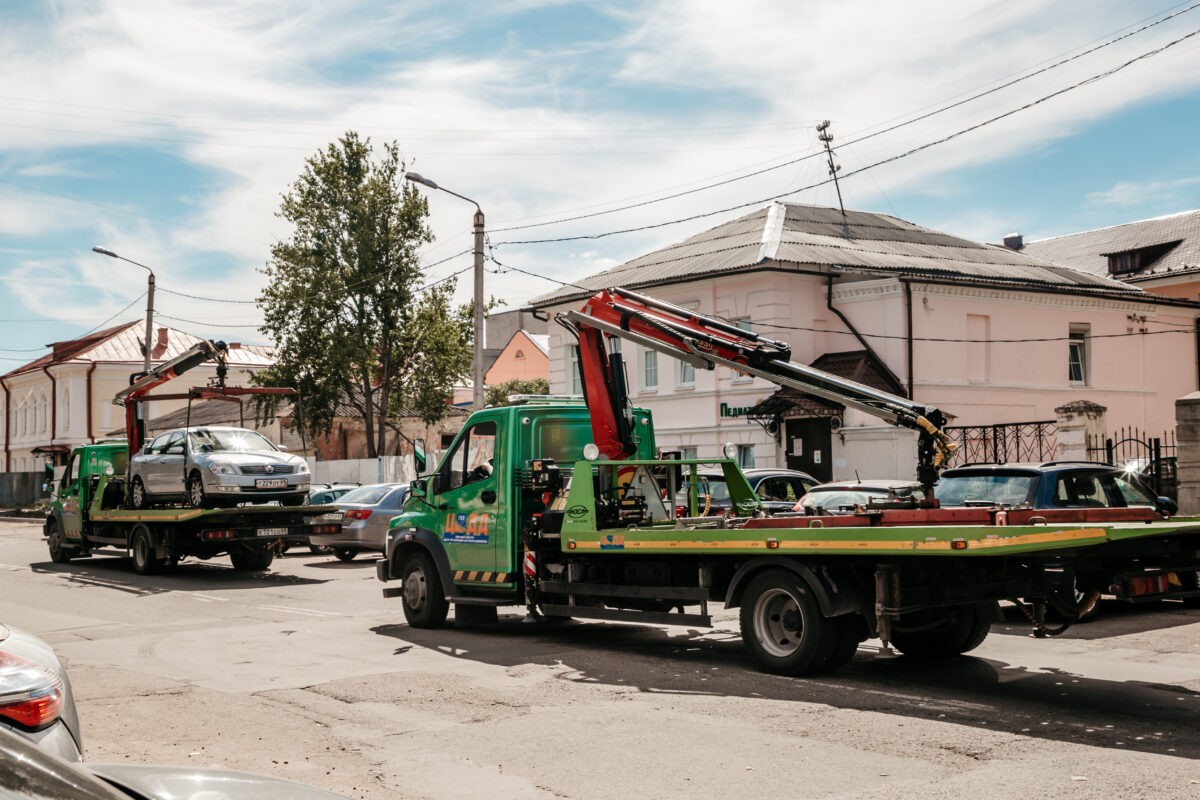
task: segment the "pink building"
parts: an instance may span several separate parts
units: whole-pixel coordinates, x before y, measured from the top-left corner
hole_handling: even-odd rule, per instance
[[[792,359],[904,395],[947,412],[955,426],[1054,420],[1056,408],[1081,399],[1107,407],[1110,425],[1132,425],[1158,432],[1174,425],[1174,400],[1197,389],[1196,321],[1200,303],[1150,294],[1125,283],[1047,263],[1011,249],[968,241],[880,214],[777,203],[576,283],[594,290],[620,285],[729,321],[792,346]],[[713,458],[727,441],[737,444],[744,465],[798,467],[821,477],[902,477],[915,472],[915,436],[865,414],[784,391],[765,380],[747,378],[724,368],[697,372],[672,358],[625,344],[632,399],[655,412],[659,446]],[[551,330],[551,392],[579,391],[574,341],[562,327]],[[552,313],[579,306],[588,292],[566,287],[532,303]]]
[[[514,333],[487,370],[484,381],[487,386],[495,386],[511,380],[530,380],[538,378],[549,379],[549,336],[545,334],[534,334],[524,330],[519,330]]]

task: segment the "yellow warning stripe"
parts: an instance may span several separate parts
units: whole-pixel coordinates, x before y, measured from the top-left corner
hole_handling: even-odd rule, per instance
[[[958,537],[942,540],[853,540],[778,539],[772,542],[773,546],[768,548],[767,539],[741,540],[633,540],[627,532],[624,543],[577,540],[568,543],[568,549],[590,552],[614,552],[645,549],[712,550],[740,549],[747,550],[778,549],[783,550],[942,551],[967,551],[992,548],[1068,542],[1095,539],[1104,540],[1106,536],[1104,529],[1090,529],[1085,528],[1007,536],[993,535],[980,539]],[[967,543],[966,548],[955,548],[952,543],[956,540]]]
[[[460,570],[454,572],[454,581],[459,582],[506,583],[513,582],[512,573],[484,571],[466,571]]]

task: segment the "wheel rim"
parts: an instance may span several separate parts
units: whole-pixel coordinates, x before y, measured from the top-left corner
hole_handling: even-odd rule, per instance
[[[60,552],[62,548],[62,541],[58,530],[56,526],[53,526],[48,535],[48,546],[51,553],[56,554]]]
[[[145,502],[145,495],[144,488],[140,480],[134,480],[132,487],[132,501],[134,506],[138,508],[142,507]]]
[[[404,602],[415,611],[422,609],[426,601],[426,577],[423,570],[420,566],[416,566],[407,575],[404,582]]]
[[[191,505],[198,507],[203,504],[204,497],[202,484],[197,478],[193,477],[189,483],[189,498]]]
[[[757,641],[769,655],[777,657],[787,657],[796,652],[800,644],[803,627],[802,619],[798,602],[793,595],[783,589],[772,589],[760,595],[754,606],[754,628]]]

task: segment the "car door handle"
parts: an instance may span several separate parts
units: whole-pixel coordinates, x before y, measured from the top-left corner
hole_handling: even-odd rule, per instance
[[[491,504],[496,502],[497,498],[496,492],[492,490],[486,490],[481,493],[480,498],[483,503]]]

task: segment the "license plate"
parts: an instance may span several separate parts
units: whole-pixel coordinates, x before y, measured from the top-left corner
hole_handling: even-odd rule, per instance
[[[275,528],[261,528],[257,530],[257,535],[264,537],[283,537],[288,535],[288,528],[282,527],[277,527]]]
[[[279,488],[285,488],[287,485],[287,479],[279,478],[272,479],[256,479],[255,483],[255,487],[260,489]]]

